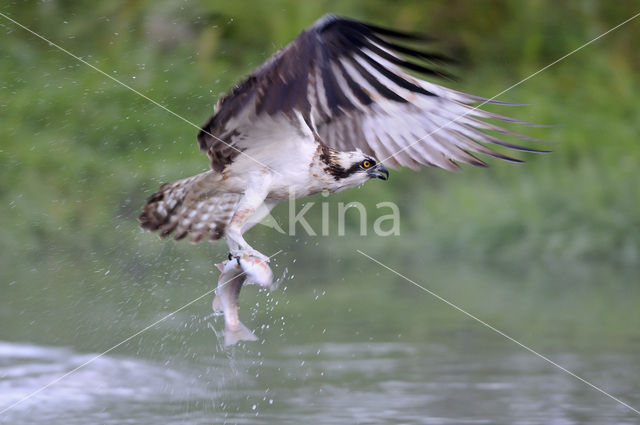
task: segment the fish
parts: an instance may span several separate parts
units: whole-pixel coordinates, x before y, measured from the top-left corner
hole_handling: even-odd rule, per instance
[[[271,289],[273,284],[273,274],[268,262],[250,254],[245,253],[239,257],[235,257],[239,265],[246,274],[249,283],[256,284],[267,289]]]
[[[247,278],[238,261],[234,259],[225,261],[216,265],[221,273],[212,306],[214,311],[218,313],[222,312],[224,315],[225,328],[223,333],[225,346],[233,345],[240,341],[256,341],[257,337],[239,320],[238,309],[238,299],[242,286]]]
[[[238,309],[238,299],[243,283],[253,283],[263,287],[272,288],[273,275],[268,263],[248,254],[244,254],[240,257],[230,257],[230,259],[216,265],[221,274],[218,280],[218,285],[212,305],[214,312],[224,314],[225,329],[223,333],[225,346],[233,345],[241,341],[257,341],[257,336],[239,320]]]

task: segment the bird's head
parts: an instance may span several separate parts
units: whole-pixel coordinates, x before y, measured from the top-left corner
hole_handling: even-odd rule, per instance
[[[359,151],[343,152],[333,151],[325,169],[335,180],[338,190],[344,189],[361,185],[373,178],[377,178],[388,181],[389,173],[382,163],[380,163],[370,156]]]

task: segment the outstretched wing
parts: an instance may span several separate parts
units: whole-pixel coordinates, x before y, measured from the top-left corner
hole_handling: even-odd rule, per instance
[[[488,100],[480,97],[452,90],[410,75],[406,70],[429,76],[440,76],[444,74],[424,64],[443,62],[442,56],[417,50],[398,43],[426,40],[419,36],[382,28],[352,20],[328,15],[322,18],[290,44],[278,52],[218,103],[215,114],[198,134],[199,147],[210,155],[213,168],[222,168],[243,150],[250,154],[256,143],[278,143],[277,138],[255,140],[256,127],[263,120],[286,120],[293,123],[300,114],[306,123],[319,137],[323,143],[338,150],[349,151],[359,149],[384,161],[391,166],[407,166],[415,168],[421,164],[449,169],[458,169],[456,162],[486,165],[472,154],[481,153],[507,160],[518,161],[485,146],[493,144],[517,150],[540,152],[503,141],[487,132],[491,131],[527,139],[478,118],[492,118],[504,121],[517,121],[475,108],[474,104]],[[283,131],[295,131],[295,126],[288,125]]]

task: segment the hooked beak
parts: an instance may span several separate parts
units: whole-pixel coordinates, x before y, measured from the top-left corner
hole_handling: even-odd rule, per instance
[[[373,178],[378,178],[386,181],[389,177],[389,173],[387,169],[381,164],[377,164],[368,171],[369,176]]]

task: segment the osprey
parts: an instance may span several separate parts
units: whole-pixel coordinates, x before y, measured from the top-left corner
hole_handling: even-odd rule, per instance
[[[284,200],[303,197],[320,192],[335,192],[361,185],[371,179],[388,180],[387,167],[407,166],[415,169],[423,165],[455,170],[459,163],[487,166],[474,153],[520,162],[486,147],[491,144],[524,151],[542,152],[508,143],[486,132],[490,131],[526,138],[479,119],[490,118],[512,122],[518,121],[472,107],[477,102],[503,103],[460,92],[418,78],[407,71],[428,76],[444,76],[433,66],[447,61],[443,56],[418,50],[408,44],[428,40],[422,36],[379,27],[354,20],[328,15],[300,34],[293,42],[276,53],[216,104],[214,114],[202,128],[197,137],[200,149],[210,158],[211,170],[188,178],[164,184],[148,200],[140,217],[142,227],[179,240],[188,236],[191,241],[226,239],[232,257],[251,255],[267,261],[266,257],[250,247],[243,237],[245,232],[264,218],[276,204]]]

